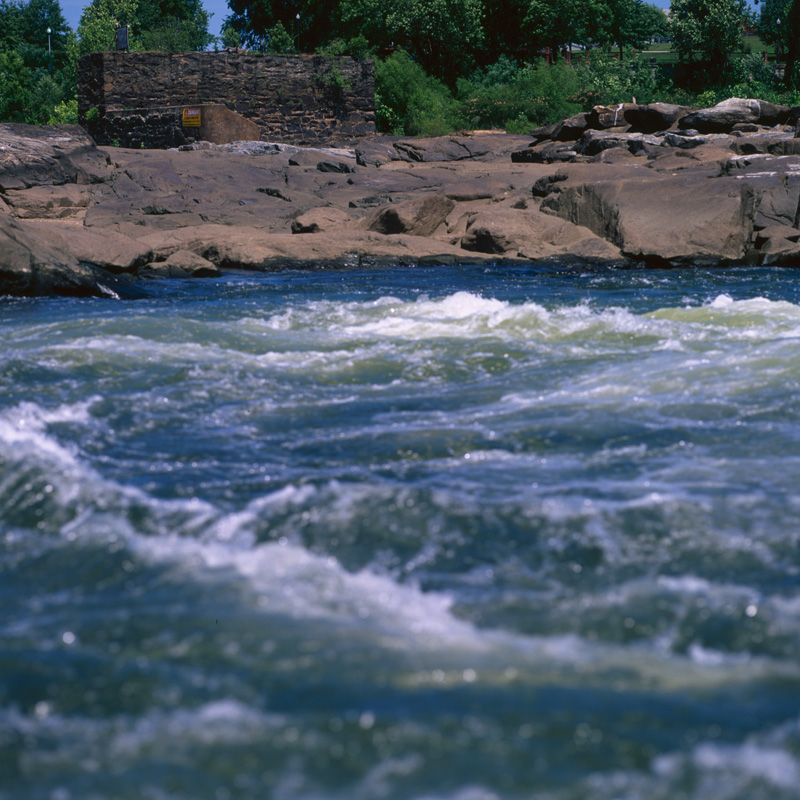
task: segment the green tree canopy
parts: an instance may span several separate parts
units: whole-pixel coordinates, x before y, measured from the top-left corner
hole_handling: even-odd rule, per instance
[[[142,50],[186,51],[206,48],[214,40],[208,31],[209,16],[199,0],[103,0],[93,0],[84,10],[78,28],[81,54],[98,51],[107,51],[113,49],[115,44],[115,30],[118,25],[129,25],[131,29],[129,41],[131,49]]]
[[[796,87],[800,82],[797,74],[798,49],[800,45],[800,0],[762,0],[756,28],[763,41],[776,45],[780,44],[780,51],[781,57],[785,64],[785,81],[788,86]]]
[[[598,6],[597,39],[600,44],[618,47],[621,57],[625,48],[641,49],[655,36],[665,34],[668,26],[666,14],[661,9],[642,0],[604,0],[603,4]]]
[[[74,37],[67,25],[57,0],[0,0],[0,119],[33,123],[46,123],[54,105],[74,97],[75,87],[74,60],[70,55]],[[50,30],[48,46],[48,27]]]
[[[80,19],[77,32],[79,37],[79,53],[83,55],[91,52],[108,51],[113,49],[115,44],[115,30],[118,25],[129,25],[135,27],[136,23],[136,12],[138,8],[138,0],[94,0],[91,4],[85,7]]]
[[[748,12],[745,0],[671,0],[670,11],[670,30],[677,51],[682,61],[691,63],[698,56],[710,63],[717,72],[721,73],[730,54],[740,46],[743,24],[748,18]]]

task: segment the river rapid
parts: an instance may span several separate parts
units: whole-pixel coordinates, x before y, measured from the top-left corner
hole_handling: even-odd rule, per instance
[[[660,800],[793,800],[800,797],[800,289],[796,271],[657,271],[469,267],[230,274],[219,280],[148,283],[151,296],[141,300],[0,299],[0,791],[1,800]]]

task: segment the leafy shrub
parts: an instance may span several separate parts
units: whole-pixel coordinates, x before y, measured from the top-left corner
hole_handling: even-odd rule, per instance
[[[47,122],[48,125],[67,124],[78,124],[78,112],[77,99],[73,99],[59,102],[53,109]]]
[[[511,120],[515,124],[525,118],[533,126],[549,123],[578,112],[582,109],[575,99],[581,88],[577,73],[571,66],[561,63],[548,66],[544,61],[518,66],[505,57],[484,71],[478,71],[469,78],[457,81],[457,95],[463,107],[462,113],[472,128],[506,128]]]
[[[459,106],[446,86],[441,82],[427,75],[422,67],[411,59],[405,51],[399,50],[386,59],[377,61],[375,77],[376,89],[376,119],[379,130],[397,135],[434,136],[447,134],[463,126]]]

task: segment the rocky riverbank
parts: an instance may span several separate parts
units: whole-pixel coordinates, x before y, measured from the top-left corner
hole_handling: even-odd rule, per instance
[[[710,110],[654,104],[601,108],[524,136],[489,133],[420,140],[377,138],[346,148],[315,149],[256,142],[217,146],[201,143],[176,152],[97,147],[79,126],[38,127],[0,124],[0,295],[60,294],[124,296],[137,293],[138,278],[212,276],[226,269],[272,270],[290,266],[512,262],[552,259],[636,266],[733,265],[800,266],[800,141],[795,132],[800,111],[752,100],[730,100]]]

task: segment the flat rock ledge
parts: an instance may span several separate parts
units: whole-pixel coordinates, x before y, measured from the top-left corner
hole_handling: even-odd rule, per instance
[[[711,109],[691,109],[661,104],[602,107],[525,136],[486,132],[424,140],[383,137],[360,141],[351,148],[300,148],[278,143],[244,142],[218,146],[203,142],[173,151],[97,147],[79,126],[0,125],[0,296],[57,295],[135,297],[147,293],[145,279],[213,277],[228,269],[271,270],[320,267],[359,268],[389,264],[405,266],[476,263],[526,263],[545,260],[576,266],[597,264],[623,267],[732,266],[800,266],[800,140],[796,132],[800,110],[749,100],[730,100]]]

